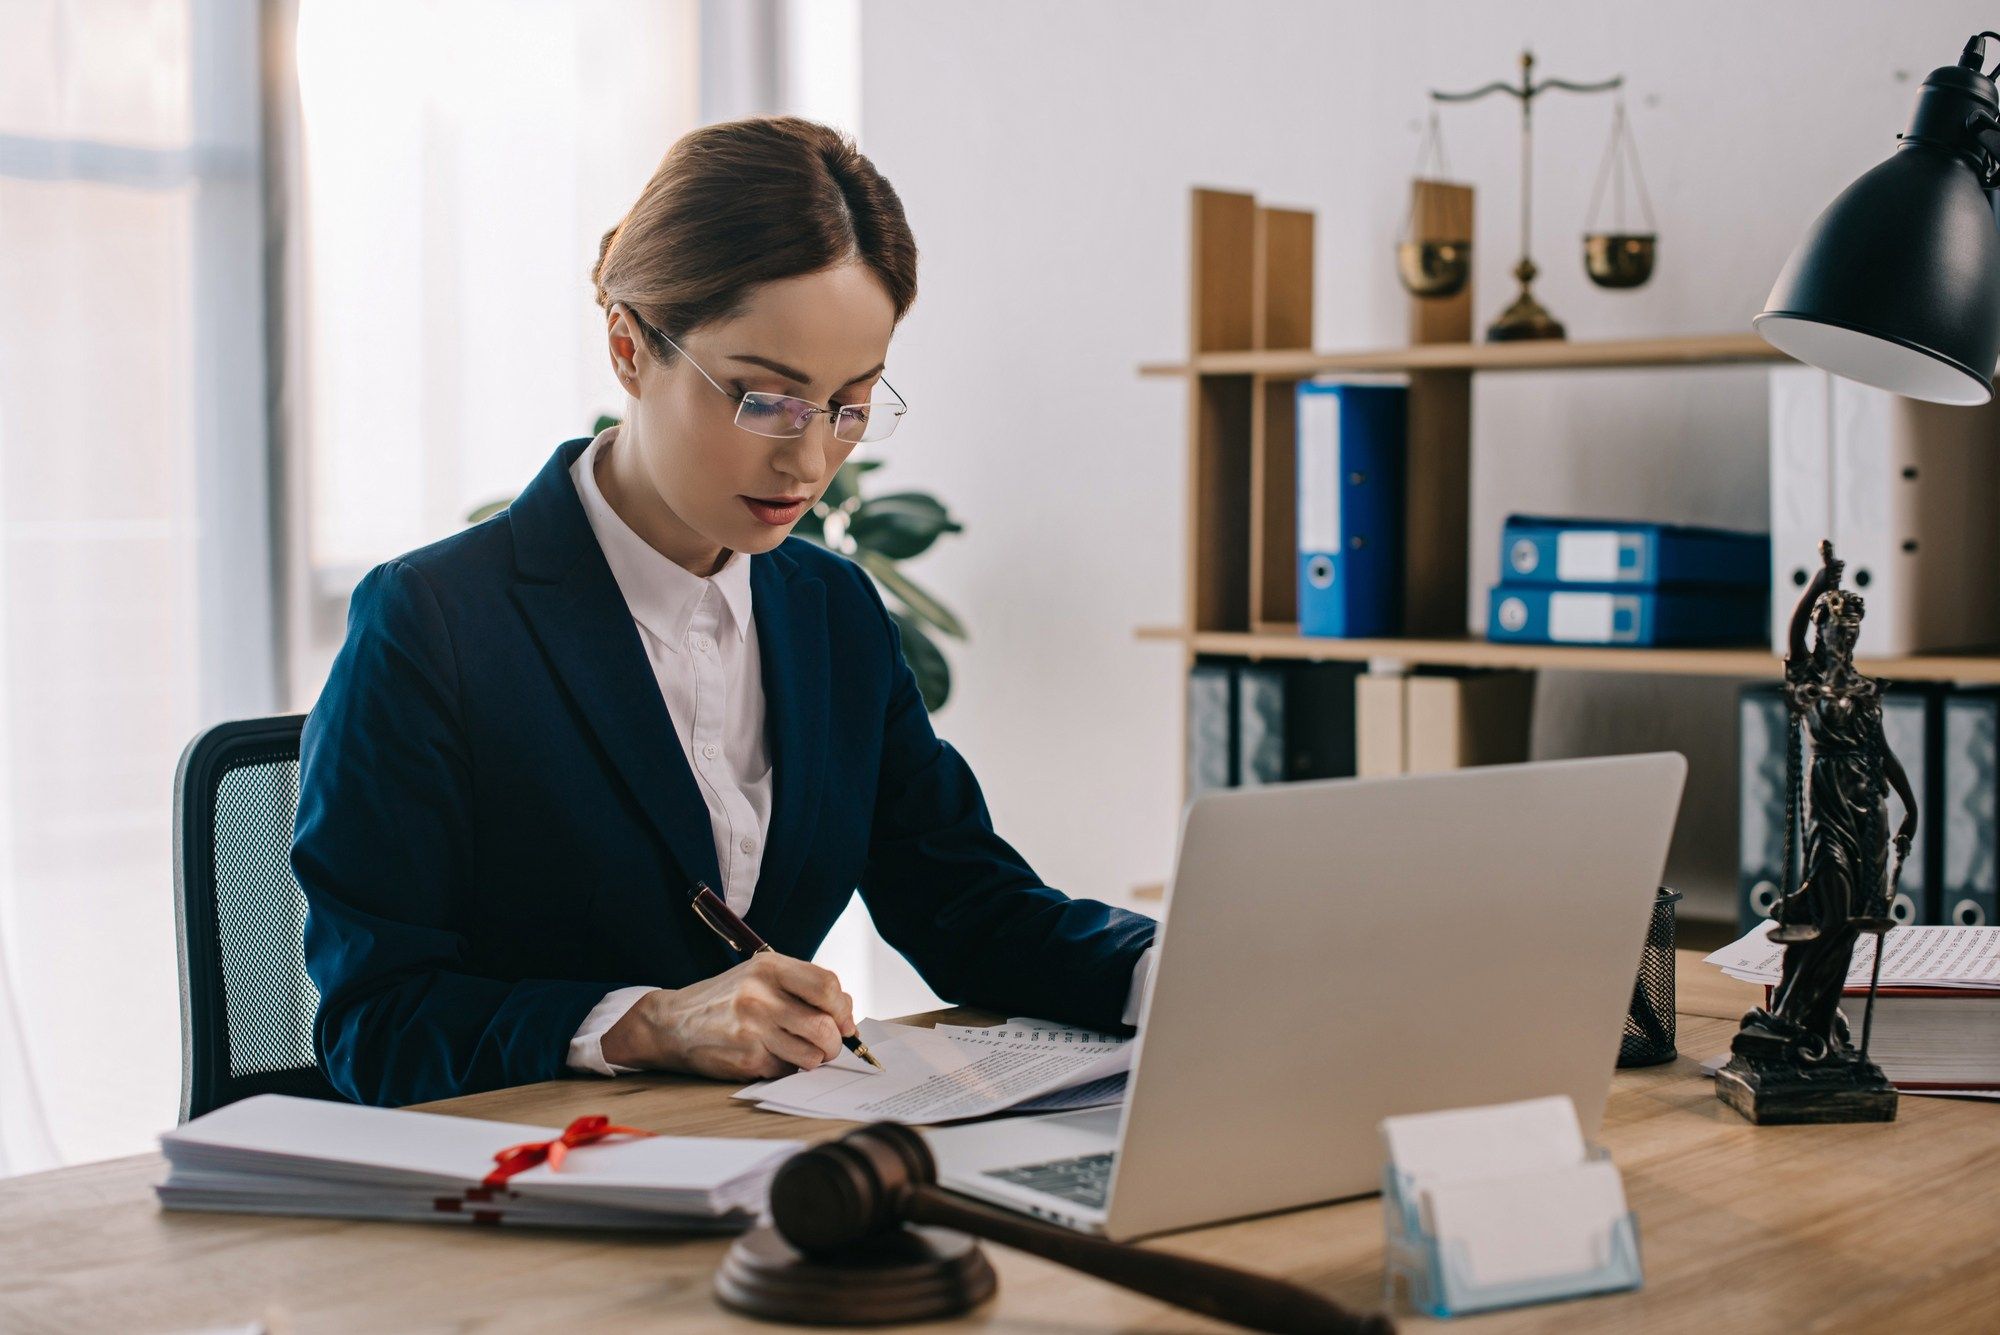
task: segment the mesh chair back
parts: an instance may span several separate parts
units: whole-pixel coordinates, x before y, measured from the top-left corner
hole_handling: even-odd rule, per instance
[[[175,782],[175,863],[183,1041],[182,1121],[257,1093],[276,1092],[339,1100],[319,1069],[313,1032],[318,996],[304,966],[302,935],[306,904],[289,862],[298,795],[299,752],[303,715],[224,722],[191,740],[180,760]]]

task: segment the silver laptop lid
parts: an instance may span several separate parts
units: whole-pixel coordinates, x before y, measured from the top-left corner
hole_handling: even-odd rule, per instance
[[[1387,1115],[1568,1093],[1588,1135],[1597,1132],[1686,774],[1683,756],[1658,754],[1488,767],[1427,776],[1306,782],[1206,794],[1188,803],[1123,1122],[1105,1232],[1124,1238],[1377,1190],[1383,1158],[1377,1124]]]

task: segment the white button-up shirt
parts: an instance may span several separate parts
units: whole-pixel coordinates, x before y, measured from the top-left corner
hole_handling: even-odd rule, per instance
[[[738,916],[747,912],[758,876],[771,809],[772,774],[765,733],[765,707],[747,556],[733,551],[715,576],[699,577],[654,549],[618,516],[602,494],[593,468],[601,450],[616,435],[616,426],[605,429],[570,469],[588,519],[634,620],[673,724],[706,803],[723,883],[718,889]]]
[[[595,471],[597,458],[619,430],[615,424],[597,435],[569,469],[589,523],[636,624],[677,735],[693,770],[708,809],[727,904],[739,917],[748,913],[761,865],[771,813],[772,768],[765,735],[766,709],[747,555],[734,551],[714,576],[699,577],[657,551],[620,518],[602,494]],[[636,986],[610,991],[589,1013],[568,1045],[567,1064],[573,1069],[614,1076],[639,1069],[606,1063],[601,1050],[602,1036],[652,987]],[[1135,966],[1123,1022],[1135,1023],[1154,954],[1150,947]]]

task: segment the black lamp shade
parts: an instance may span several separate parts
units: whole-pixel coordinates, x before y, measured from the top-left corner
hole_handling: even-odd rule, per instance
[[[1911,397],[1948,404],[1981,405],[1993,397],[1992,377],[2000,354],[2000,227],[1971,155],[1943,142],[1911,136],[1886,160],[1857,179],[1825,209],[1786,264],[1754,326],[1765,339],[1788,355],[1836,374]]]

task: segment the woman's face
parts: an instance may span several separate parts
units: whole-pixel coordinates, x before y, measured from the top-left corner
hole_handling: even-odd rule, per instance
[[[822,494],[855,446],[835,438],[830,415],[814,415],[802,436],[774,439],[735,426],[736,396],[749,390],[788,394],[830,409],[874,397],[895,322],[894,304],[873,271],[859,261],[758,286],[739,315],[673,336],[684,354],[662,365],[622,304],[613,304],[609,326],[613,367],[631,398],[608,465],[615,481],[606,494],[627,522],[665,554],[700,573],[710,573],[724,550],[758,553],[776,548]]]

